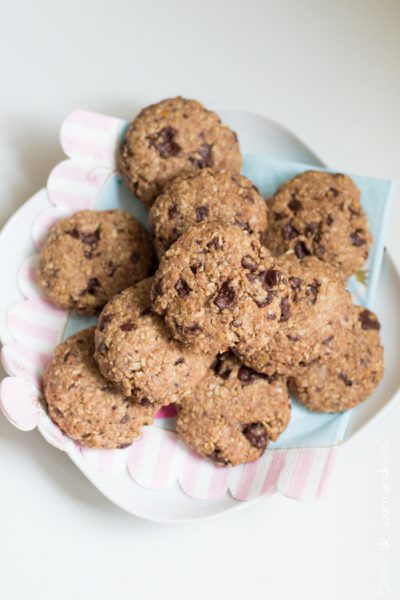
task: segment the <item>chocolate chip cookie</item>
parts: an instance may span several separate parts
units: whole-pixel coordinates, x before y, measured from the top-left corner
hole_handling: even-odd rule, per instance
[[[381,380],[384,370],[384,357],[379,335],[380,325],[376,315],[364,307],[354,306],[352,314],[352,326],[347,335],[347,342],[343,346],[340,353],[325,363],[317,361],[307,367],[299,374],[290,380],[290,386],[298,399],[310,410],[318,412],[336,413],[353,408],[368,397],[373,391]]]
[[[154,262],[154,252],[149,235],[140,223],[128,213],[120,210],[97,211],[93,210],[84,210],[60,221],[51,230],[39,254],[38,283],[45,293],[54,303],[62,308],[84,315],[96,314],[112,296],[128,286],[152,274]]]
[[[154,242],[158,256],[161,257],[170,246],[189,226],[206,221],[217,221],[234,224],[249,232],[254,233],[263,239],[267,224],[266,203],[252,182],[243,176],[225,171],[216,171],[212,169],[203,170],[178,177],[164,187],[162,194],[157,197],[149,212],[150,225],[154,235]]]
[[[236,351],[243,362],[255,370],[271,375],[275,373],[287,375],[293,374],[316,359],[326,361],[343,347],[350,324],[350,315],[352,307],[350,293],[346,290],[342,275],[335,267],[310,255],[301,260],[297,259],[292,250],[278,258],[278,267],[288,278],[290,289],[291,317],[271,336],[264,341],[264,346],[260,346],[257,339],[247,346],[243,344]]]
[[[257,338],[260,344],[290,318],[289,285],[284,275],[276,266],[276,260],[256,237],[235,226],[218,223],[201,223],[188,229],[170,248],[163,256],[152,287],[153,310],[164,317],[167,325],[175,338],[187,345],[193,345],[198,351],[219,353],[238,345],[251,346]]]
[[[339,268],[346,278],[356,272],[363,264],[368,256],[368,252],[372,242],[372,237],[369,231],[367,219],[360,202],[360,192],[351,179],[345,175],[316,171],[308,171],[298,175],[280,187],[276,193],[268,203],[269,213],[269,228],[267,236],[267,245],[274,254],[278,255],[292,248],[299,259],[312,255]]]
[[[218,169],[226,169],[236,172],[240,171],[242,159],[236,134],[223,124],[215,113],[206,109],[197,101],[177,97],[161,101],[142,110],[127,130],[120,155],[120,168],[133,192],[145,205],[150,206],[153,200],[161,191],[165,183],[183,173],[194,172],[207,167]]]
[[[77,333],[58,346],[53,357],[46,370],[44,377],[44,394],[49,416],[66,435],[88,447],[103,448],[121,448],[129,445],[140,436],[143,426],[151,423],[159,407],[155,405],[141,405],[124,396],[109,382],[102,377],[93,358],[94,350],[94,328],[88,328]]]
[[[217,357],[205,378],[201,381],[193,395],[179,408],[177,419],[177,430],[187,443],[201,455],[209,458],[220,465],[236,465],[256,460],[262,455],[270,441],[275,441],[288,425],[290,417],[290,403],[285,380],[279,377],[271,378],[261,375],[242,365],[230,352]]]
[[[152,279],[147,279],[115,296],[106,306],[100,316],[95,335],[96,346],[95,357],[103,375],[114,383],[127,396],[133,395],[139,403],[146,405],[155,403],[164,405],[181,401],[191,393],[194,385],[204,375],[213,358],[204,354],[197,354],[181,345],[171,337],[162,319],[157,315],[152,313],[150,307],[150,290]]]

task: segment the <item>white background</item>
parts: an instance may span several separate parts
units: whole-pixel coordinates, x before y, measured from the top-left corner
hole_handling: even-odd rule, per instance
[[[0,134],[0,224],[45,182],[50,169],[63,157],[57,141],[60,123],[70,110],[81,107],[129,119],[144,103],[179,94],[215,104],[231,103],[251,106],[284,123],[307,142],[332,168],[400,180],[400,4],[399,0],[296,1],[238,0],[102,1],[8,1],[0,9]],[[202,598],[326,600],[400,598],[400,404],[343,448],[326,497],[316,503],[303,505],[278,496],[267,498],[248,510],[191,526],[163,526],[137,520],[113,506],[92,487],[62,453],[48,446],[38,434],[16,432],[0,415],[0,600],[89,598],[104,599]],[[400,212],[398,204],[393,212],[388,247],[400,263],[400,246],[397,240]],[[388,581],[381,579],[388,568]]]

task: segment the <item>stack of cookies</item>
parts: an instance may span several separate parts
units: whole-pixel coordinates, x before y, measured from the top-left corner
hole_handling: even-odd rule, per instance
[[[89,447],[122,448],[131,444],[162,407],[174,403],[177,409],[176,430],[193,450],[221,465],[235,465],[255,460],[287,428],[291,412],[289,390],[309,411],[338,412],[352,408],[369,396],[383,376],[383,352],[379,335],[379,321],[371,311],[352,304],[345,280],[365,262],[372,240],[357,188],[348,176],[317,171],[304,172],[281,186],[273,197],[265,201],[251,182],[240,174],[241,156],[237,135],[221,123],[217,115],[196,102],[175,97],[144,109],[128,129],[120,154],[120,167],[134,195],[149,209],[150,234],[129,214],[122,211],[81,211],[59,222],[51,231],[40,253],[38,281],[45,294],[58,306],[81,315],[99,315],[97,326],[80,331],[58,346],[44,376],[44,395],[49,415],[68,436]]]

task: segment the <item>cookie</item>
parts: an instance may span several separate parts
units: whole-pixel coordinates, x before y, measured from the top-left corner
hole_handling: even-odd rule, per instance
[[[167,325],[175,338],[185,344],[194,346],[198,351],[219,353],[240,344],[251,346],[257,338],[260,343],[290,318],[289,285],[281,271],[276,268],[276,260],[257,238],[235,226],[218,223],[202,223],[188,229],[170,248],[163,256],[152,287],[153,310],[165,318]]]
[[[88,447],[101,448],[122,448],[129,445],[140,436],[143,426],[151,423],[159,407],[155,405],[141,405],[124,396],[100,374],[94,359],[94,328],[88,328],[73,335],[57,347],[44,375],[44,394],[49,416],[66,435]]]
[[[372,242],[372,237],[369,231],[367,219],[360,202],[360,192],[351,179],[345,175],[316,171],[308,171],[298,175],[280,187],[268,204],[269,212],[269,227],[267,237],[267,245],[275,255],[279,255],[292,248],[299,260],[311,254],[339,268],[347,278],[361,268],[368,256],[368,252]]]
[[[203,221],[217,221],[234,224],[249,232],[257,235],[263,239],[267,225],[267,214],[265,201],[251,181],[243,176],[225,171],[217,171],[210,169],[204,169],[199,172],[192,173],[178,177],[165,186],[162,194],[157,197],[149,212],[150,226],[154,236],[154,241],[157,254],[160,258],[176,239],[189,227]]]
[[[150,275],[154,264],[154,252],[149,235],[140,223],[128,213],[120,210],[97,211],[93,210],[84,210],[61,220],[52,228],[39,254],[38,282],[48,298],[61,308],[85,315],[96,314],[112,296],[128,286]]]
[[[209,167],[217,169],[226,169],[236,172],[240,171],[242,161],[237,137],[235,133],[222,124],[217,114],[204,108],[199,102],[178,97],[159,102],[144,109],[131,124],[126,133],[119,160],[120,168],[133,192],[146,206],[150,206],[154,198],[159,194],[166,183],[179,175]]]
[[[315,359],[328,360],[344,345],[350,323],[351,297],[345,286],[341,273],[334,267],[310,255],[301,260],[297,259],[292,251],[280,257],[277,262],[281,270],[288,278],[290,289],[291,318],[286,322],[261,346],[257,340],[236,350],[241,360],[251,368],[269,375],[277,373],[285,375],[293,375]]]
[[[152,279],[147,279],[115,296],[106,306],[100,316],[95,335],[96,347],[95,357],[101,372],[107,379],[115,383],[120,390],[127,396],[133,395],[140,402],[145,405],[154,403],[165,405],[182,401],[186,397],[191,394],[194,385],[203,376],[213,358],[204,354],[197,354],[183,347],[171,337],[162,319],[150,311],[150,290]]]
[[[382,378],[384,370],[384,357],[379,335],[380,325],[376,315],[363,307],[355,306],[352,312],[352,326],[347,335],[347,340],[340,353],[324,364],[318,360],[305,368],[302,373],[290,380],[290,386],[296,396],[304,406],[313,411],[328,413],[340,412],[354,407],[367,398],[374,390]]]
[[[201,455],[209,458],[220,465],[236,465],[256,460],[262,455],[270,441],[275,441],[288,425],[290,417],[290,402],[284,378],[268,378],[244,366],[230,353],[218,356],[206,376],[200,383],[192,396],[179,408],[176,427],[178,432],[191,447]]]

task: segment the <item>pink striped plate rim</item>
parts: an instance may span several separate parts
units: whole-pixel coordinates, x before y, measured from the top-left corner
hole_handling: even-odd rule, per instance
[[[127,470],[133,481],[146,488],[157,490],[165,489],[178,481],[184,493],[196,499],[212,499],[229,492],[237,501],[251,500],[276,490],[295,500],[306,500],[318,498],[323,494],[330,476],[338,447],[270,449],[256,462],[232,468],[216,466],[200,457],[185,446],[174,432],[153,425],[145,428],[141,438],[128,448],[121,450],[94,450],[78,446],[82,455],[92,468],[112,476]],[[33,254],[23,263],[16,275],[23,299],[9,308],[7,323],[12,340],[3,346],[1,356],[2,363],[9,376],[0,383],[0,407],[8,420],[19,429],[29,431],[37,427],[48,442],[62,451],[76,450],[77,444],[66,437],[48,417],[41,403],[41,378],[55,346],[60,342],[68,319],[68,314],[49,303],[42,295],[35,282],[37,254]],[[50,174],[47,185],[49,205],[44,211],[41,207],[32,223],[32,237],[35,247],[38,251],[50,228],[61,218],[78,210],[94,207],[103,187],[116,170],[116,150],[126,123],[119,119],[83,110],[76,110],[67,117],[61,128],[61,144],[68,158],[56,166]],[[165,410],[157,418],[171,418],[171,411]]]

